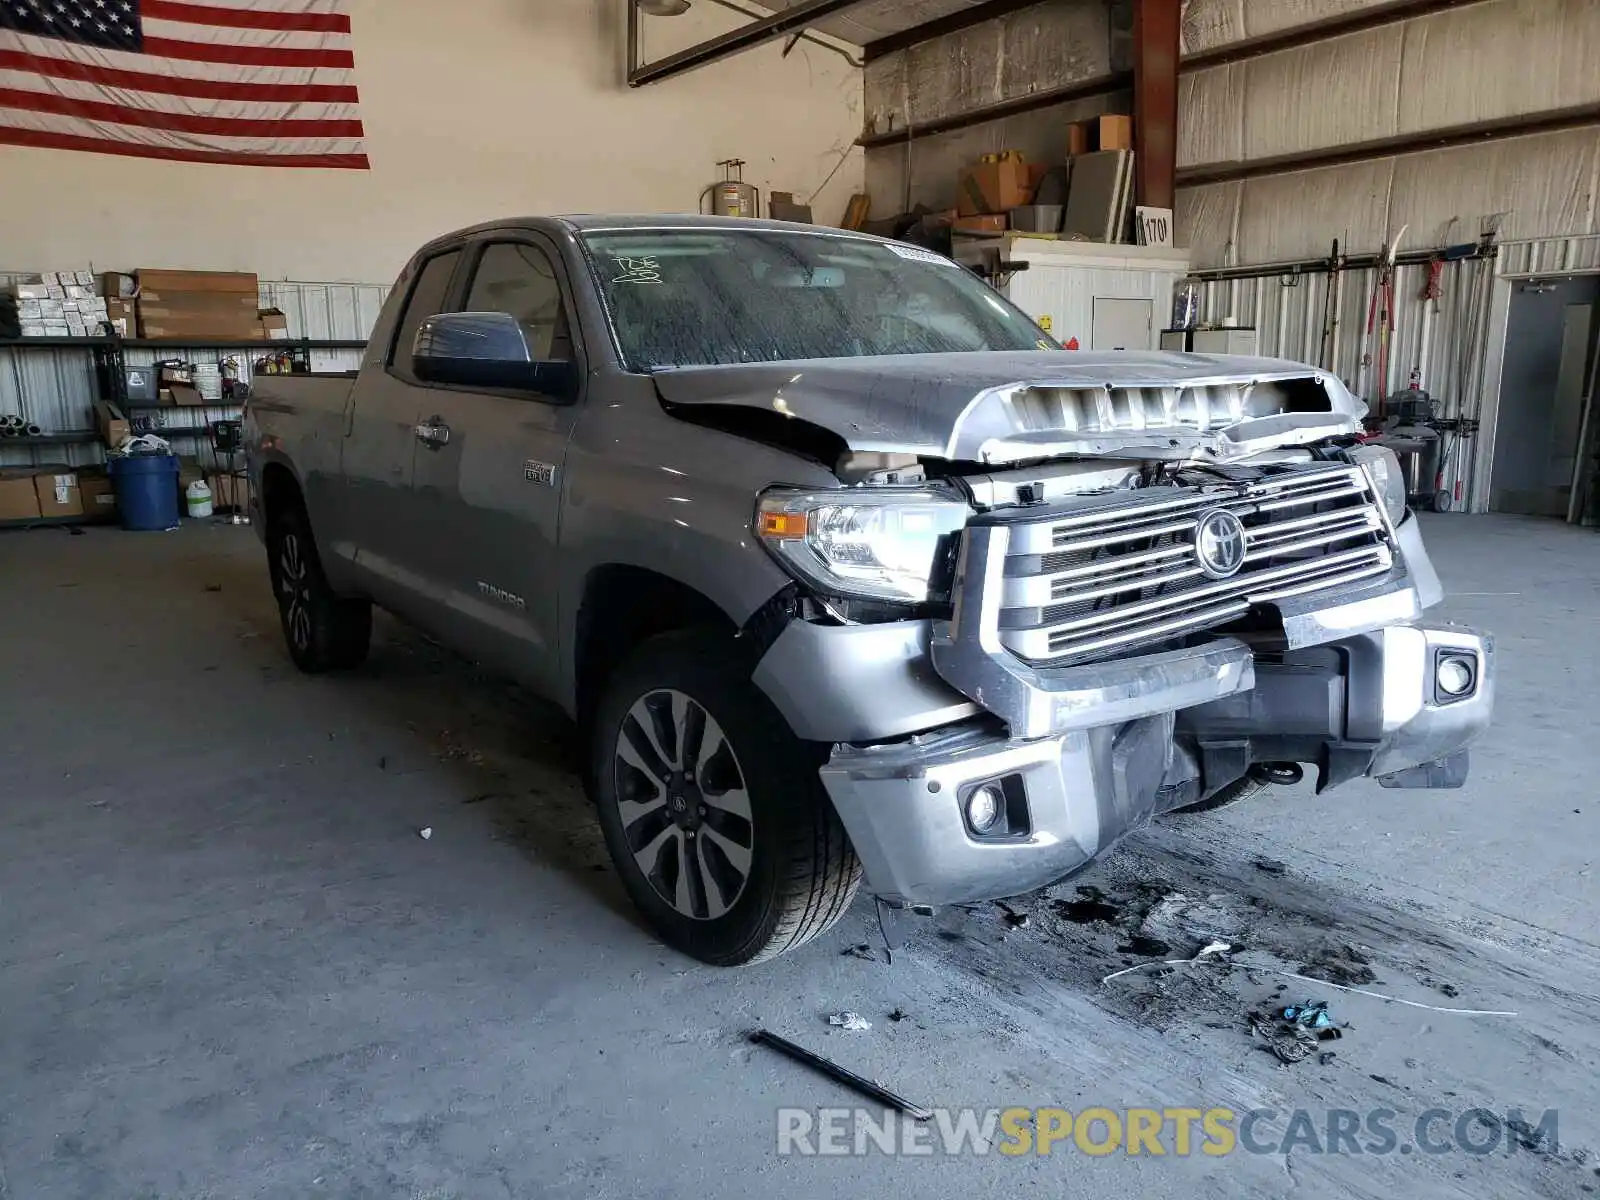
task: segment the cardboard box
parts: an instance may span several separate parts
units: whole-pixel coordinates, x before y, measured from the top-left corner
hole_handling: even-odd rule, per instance
[[[15,285],[13,291],[18,301],[29,300],[37,301],[48,299],[49,295],[48,287],[41,283],[25,283]]]
[[[42,337],[47,336],[45,326],[41,323],[25,323],[21,325],[21,337]]]
[[[1068,155],[1073,157],[1105,150],[1133,150],[1133,117],[1120,114],[1105,114],[1091,120],[1076,122],[1068,127]]]
[[[91,287],[74,284],[63,285],[67,300],[86,300],[95,298],[95,294]]]
[[[131,435],[130,423],[124,418],[117,415],[117,410],[105,401],[94,401],[92,408],[92,414],[101,439],[110,447],[114,448]]]
[[[56,284],[47,284],[46,287],[47,298],[53,300],[64,300],[66,297],[66,292],[63,286]]]
[[[1113,114],[1105,114],[1098,119],[1098,149],[1103,150],[1121,149],[1126,150],[1133,150],[1133,118],[1127,115]]]
[[[41,319],[48,321],[64,319],[65,310],[63,301],[58,299],[45,299],[38,302]]]
[[[159,294],[174,293],[247,293],[253,297],[259,296],[259,283],[257,275],[249,273],[192,271],[139,268],[136,273],[141,296],[152,291]]]
[[[64,320],[47,320],[41,325],[44,331],[43,336],[52,337],[68,337],[68,328]]]
[[[168,388],[163,388],[162,393],[171,397],[170,403],[180,406],[203,406],[205,402],[201,397],[197,389],[191,384],[174,383]],[[162,403],[170,402],[162,399]]]
[[[135,294],[137,285],[133,275],[121,272],[109,271],[101,274],[99,280],[100,294],[109,299],[131,299]]]
[[[40,513],[44,517],[60,517],[81,516],[83,511],[77,477],[71,469],[65,466],[55,467],[39,467],[39,473],[33,477]]]
[[[1018,157],[977,164],[960,172],[958,189],[958,209],[961,216],[1001,213],[1027,204],[1031,198],[1028,165]]]
[[[74,277],[77,284],[84,287],[93,288],[95,284],[95,277],[92,271],[76,271]]]
[[[259,318],[264,338],[268,340],[286,340],[290,337],[286,316],[281,310],[274,308],[260,310]]]
[[[79,472],[80,500],[84,517],[89,520],[111,520],[116,518],[117,510],[114,490],[110,479],[102,475]]]
[[[979,215],[960,216],[953,222],[952,229],[957,232],[993,234],[1004,233],[1008,227],[1008,218],[1006,214],[983,214]]]
[[[35,485],[31,476],[14,474],[8,471],[0,471],[0,521],[9,521],[35,519],[41,515]]]
[[[41,301],[32,299],[24,299],[18,301],[18,315],[20,319],[26,321],[30,320],[37,321],[42,320]]]

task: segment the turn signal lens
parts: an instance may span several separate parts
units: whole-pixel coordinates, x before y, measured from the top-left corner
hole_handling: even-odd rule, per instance
[[[785,538],[805,538],[807,531],[807,514],[803,512],[785,512],[763,511],[758,514],[758,532],[762,537]]]

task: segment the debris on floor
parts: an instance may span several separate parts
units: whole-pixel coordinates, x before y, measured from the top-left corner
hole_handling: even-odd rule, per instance
[[[1313,1030],[1320,1030],[1330,1027],[1333,1023],[1327,1009],[1327,1001],[1308,1001],[1301,1005],[1284,1007],[1279,1014],[1282,1020]]]
[[[997,901],[995,905],[1003,911],[1006,924],[1009,929],[1015,929],[1027,927],[1030,920],[1029,914],[1016,909],[1004,901]]]
[[[765,1029],[758,1029],[749,1035],[751,1042],[770,1047],[869,1098],[889,1106],[919,1122],[930,1120],[934,1114],[930,1109],[916,1104],[870,1080]]]
[[[871,1023],[857,1013],[847,1010],[831,1014],[827,1018],[829,1025],[843,1028],[848,1031],[868,1031],[872,1028]]]
[[[907,1014],[901,1009],[897,1007],[887,1014],[888,1020],[897,1023],[903,1021],[907,1018]]]
[[[424,827],[419,830],[419,836],[424,840],[430,840],[433,834],[433,828],[431,827]]]
[[[876,962],[878,957],[869,943],[860,943],[848,947],[841,952],[841,956],[855,957],[870,962]]]

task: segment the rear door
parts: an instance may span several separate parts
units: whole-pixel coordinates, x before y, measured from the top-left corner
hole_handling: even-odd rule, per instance
[[[454,298],[465,249],[457,245],[425,258],[400,286],[404,291],[400,310],[386,338],[381,330],[354,389],[343,454],[346,521],[334,551],[353,560],[362,584],[384,607],[420,617],[425,587],[414,531],[418,518],[413,482],[419,414],[433,389],[417,380],[411,369],[411,350],[417,328],[426,317],[448,310]]]
[[[417,510],[426,516],[417,548],[431,591],[446,598],[449,640],[482,659],[496,663],[552,695],[558,670],[556,557],[566,446],[581,406],[581,396],[451,387],[430,389],[419,421],[448,429],[447,439],[418,445],[414,479]],[[580,382],[585,372],[569,284],[555,246],[534,233],[497,233],[469,247],[460,311],[509,312],[522,323],[535,359],[572,361]]]

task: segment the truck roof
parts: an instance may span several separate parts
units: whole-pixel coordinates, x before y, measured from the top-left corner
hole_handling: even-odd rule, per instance
[[[685,214],[657,213],[653,214],[579,214],[511,217],[494,220],[456,230],[431,240],[429,246],[492,231],[514,229],[541,229],[548,233],[580,233],[604,230],[627,230],[710,229],[739,231],[762,230],[825,234],[876,241],[885,240],[868,234],[816,225],[761,219]]]

